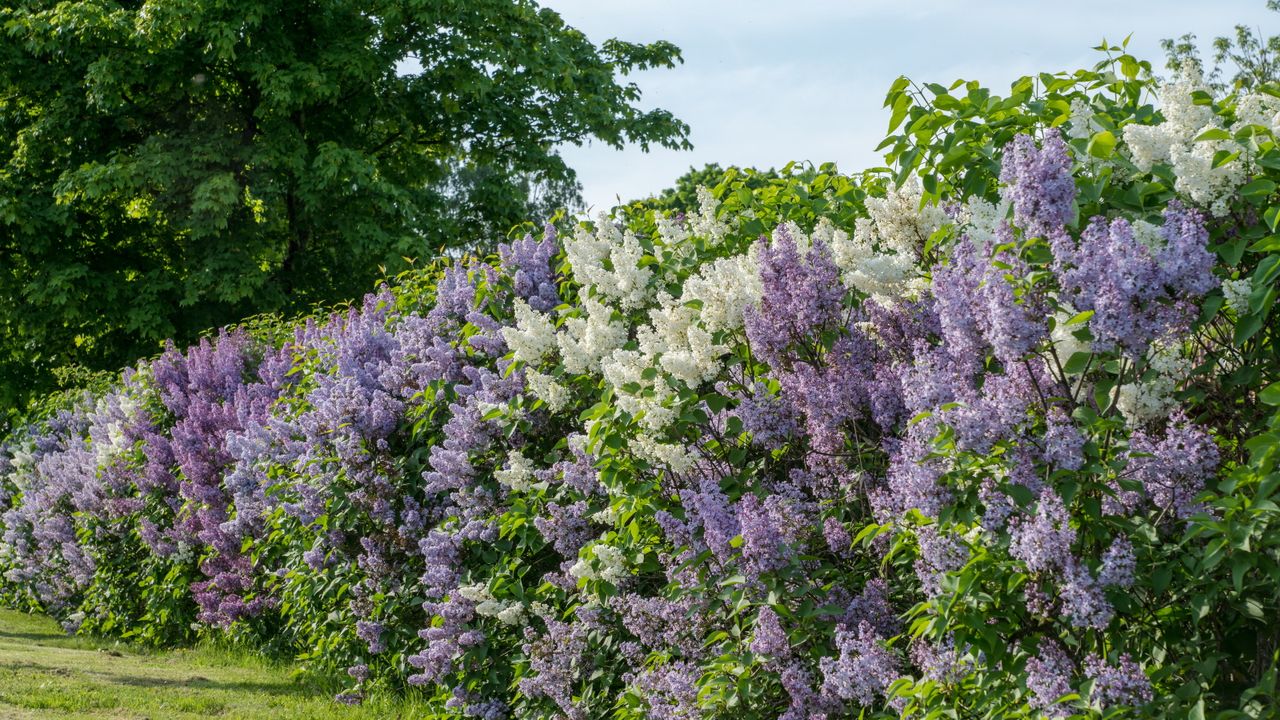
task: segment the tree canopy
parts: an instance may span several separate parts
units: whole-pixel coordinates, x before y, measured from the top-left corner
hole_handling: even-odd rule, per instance
[[[12,406],[51,383],[56,367],[114,367],[158,349],[161,338],[189,340],[207,328],[263,312],[283,311],[360,295],[382,276],[443,248],[484,246],[500,238],[516,223],[579,201],[578,183],[556,149],[564,143],[688,147],[687,126],[664,110],[639,108],[640,90],[625,74],[680,62],[679,49],[669,43],[594,42],[530,0],[168,0],[161,2],[19,0],[0,9],[0,297],[0,399]]]

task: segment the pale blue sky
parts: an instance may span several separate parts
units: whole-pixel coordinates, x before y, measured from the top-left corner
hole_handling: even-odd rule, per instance
[[[1264,0],[1085,0],[1052,3],[1035,0],[787,0],[541,0],[597,43],[611,37],[634,41],[670,40],[681,48],[686,62],[673,70],[650,71],[633,77],[644,93],[643,106],[666,108],[691,125],[692,152],[616,150],[600,145],[564,148],[564,157],[578,171],[587,202],[599,209],[661,191],[689,168],[707,164],[778,167],[791,160],[834,161],[846,172],[881,164],[875,149],[887,126],[888,114],[881,106],[886,89],[898,75],[947,84],[960,77],[1005,90],[1013,79],[1032,72],[1066,70],[1093,64],[1097,54],[1090,50],[1104,37],[1116,43],[1132,31],[1131,52],[1163,67],[1160,39],[1194,31],[1204,43],[1243,21],[1271,35],[1280,33],[1280,15],[1266,10]]]

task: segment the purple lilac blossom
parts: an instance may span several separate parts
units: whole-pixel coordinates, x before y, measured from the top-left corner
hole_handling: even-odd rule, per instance
[[[1040,572],[1064,568],[1072,563],[1071,547],[1077,535],[1070,525],[1070,519],[1066,509],[1056,492],[1046,489],[1040,494],[1035,515],[1028,519],[1018,517],[1010,520],[1010,531],[1011,537],[1010,554],[1015,558],[1023,561],[1031,572]]]
[[[844,290],[828,247],[816,241],[804,255],[784,226],[780,226],[771,243],[762,238],[758,245],[761,278],[764,292],[760,305],[747,309],[744,317],[748,336],[753,352],[770,365],[777,368],[785,364],[789,346],[811,342],[815,331],[833,326],[840,320]]]
[[[545,616],[546,633],[540,635],[531,627],[525,627],[522,651],[529,660],[530,675],[519,680],[520,692],[531,698],[543,697],[552,702],[568,720],[586,720],[590,715],[580,702],[574,700],[575,690],[591,665],[587,635],[590,628],[583,622],[562,622]]]
[[[823,675],[822,693],[846,701],[852,701],[863,707],[871,706],[877,697],[883,696],[886,688],[901,675],[897,658],[883,646],[882,638],[869,623],[863,622],[854,630],[836,632],[836,647],[839,653],[837,658],[822,658],[819,665]]]
[[[1045,460],[1058,469],[1078,470],[1084,465],[1083,448],[1085,443],[1084,438],[1071,420],[1060,407],[1055,406],[1050,411],[1046,419],[1046,428],[1043,439]]]
[[[1103,554],[1097,580],[1104,586],[1111,586],[1123,588],[1131,587],[1134,583],[1136,568],[1136,562],[1133,545],[1126,536],[1120,535],[1115,538]]]
[[[1148,501],[1160,512],[1181,519],[1185,519],[1201,511],[1203,506],[1195,500],[1219,464],[1219,451],[1211,436],[1204,430],[1192,423],[1184,412],[1177,411],[1171,415],[1162,437],[1140,429],[1134,432],[1129,441],[1129,472],[1141,483]]]
[[[1030,705],[1051,718],[1063,718],[1072,714],[1071,708],[1059,702],[1060,698],[1073,692],[1071,683],[1075,671],[1072,662],[1060,645],[1052,639],[1044,638],[1040,642],[1037,654],[1028,659],[1026,665],[1026,685],[1031,694]]]
[[[1019,134],[1005,147],[1000,176],[1003,196],[1013,204],[1015,223],[1030,235],[1045,236],[1070,222],[1074,216],[1077,191],[1072,171],[1072,158],[1058,128],[1046,129],[1039,149],[1031,135]]]
[[[1085,659],[1084,667],[1086,676],[1094,681],[1092,696],[1102,707],[1107,708],[1118,706],[1141,706],[1153,700],[1153,692],[1150,681],[1140,666],[1126,653],[1119,657],[1116,665],[1111,665],[1101,657],[1092,654]]]
[[[1098,350],[1120,349],[1132,358],[1142,359],[1153,341],[1169,334],[1185,330],[1197,311],[1199,298],[1219,285],[1212,273],[1213,259],[1205,248],[1208,238],[1202,215],[1172,202],[1165,213],[1162,231],[1166,240],[1164,247],[1154,250],[1137,239],[1129,222],[1122,217],[1110,221],[1096,216],[1083,232],[1077,248],[1066,236],[1055,242],[1056,270],[1062,290],[1062,300],[1079,311],[1094,311],[1088,323]]]
[[[752,652],[761,655],[776,657],[786,656],[790,650],[790,645],[785,631],[782,627],[777,614],[771,607],[762,607],[757,616],[756,627],[750,647]]]

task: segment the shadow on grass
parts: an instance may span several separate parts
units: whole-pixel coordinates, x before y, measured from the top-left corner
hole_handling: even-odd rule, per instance
[[[0,669],[11,670],[17,672],[30,672],[53,675],[60,677],[67,677],[72,674],[70,670],[62,667],[47,665],[31,662],[0,662]]]
[[[27,632],[20,632],[0,630],[0,640],[12,639],[13,640],[36,641],[43,641],[47,643],[70,639],[70,636],[53,633]]]
[[[94,673],[97,677],[115,684],[141,688],[209,690],[277,696],[292,696],[302,698],[315,696],[320,693],[320,689],[286,682],[219,681],[197,676],[180,679],[154,678],[139,677],[109,673]]]
[[[95,670],[86,670],[83,675],[90,676],[85,678],[123,686],[142,688],[207,690],[227,692],[305,698],[322,695],[325,691],[319,687],[285,681],[273,682],[235,681],[219,681],[196,675],[185,678],[149,678]],[[0,662],[0,669],[22,672],[38,673],[65,678],[72,677],[75,673],[65,668],[34,662]]]

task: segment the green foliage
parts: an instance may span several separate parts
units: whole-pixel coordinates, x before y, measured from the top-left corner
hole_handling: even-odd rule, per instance
[[[23,0],[0,7],[0,303],[0,402],[16,410],[32,392],[49,390],[58,367],[112,368],[153,352],[164,337],[189,342],[204,330],[263,311],[290,311],[360,295],[381,278],[443,248],[492,247],[514,224],[580,202],[575,177],[553,148],[563,143],[687,147],[687,127],[664,110],[639,110],[640,89],[615,77],[680,62],[679,50],[668,43],[593,42],[530,0],[388,2],[383,0],[232,3],[207,0],[139,4],[94,0]]]
[[[726,170],[717,163],[710,163],[700,169],[692,168],[685,174],[677,178],[673,187],[666,188],[656,195],[646,199],[634,201],[626,205],[628,214],[638,216],[648,211],[656,211],[669,214],[698,212],[700,205],[698,188],[716,189],[723,183],[732,183],[741,177],[742,182],[737,185],[751,191],[758,189],[783,175],[774,169],[762,170],[732,166]],[[812,179],[816,172],[810,170],[806,179]],[[790,165],[787,174],[795,174]]]

